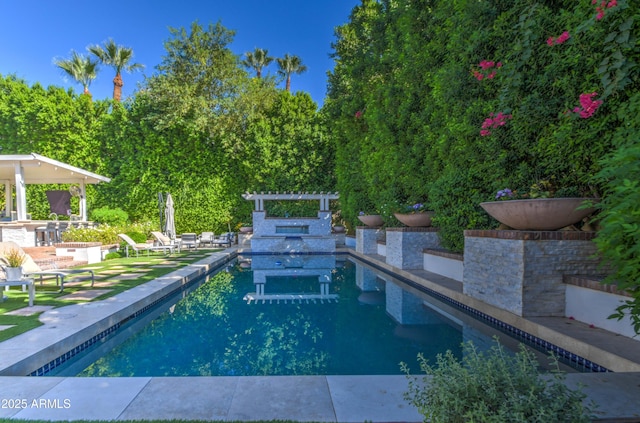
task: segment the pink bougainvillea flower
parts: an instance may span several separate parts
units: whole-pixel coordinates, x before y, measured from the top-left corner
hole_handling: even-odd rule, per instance
[[[578,113],[581,118],[586,119],[591,117],[597,110],[603,102],[602,100],[592,100],[597,94],[597,92],[590,93],[584,93],[579,96],[580,107],[573,108],[574,113]]]
[[[481,127],[480,136],[488,136],[493,133],[489,129],[494,129],[505,125],[507,120],[512,118],[512,114],[503,114],[502,112],[498,112],[495,116],[494,113],[490,113],[490,117],[485,119]]]
[[[480,69],[481,67],[484,71],[485,70],[489,69],[495,66],[495,62],[491,61],[484,60],[479,63]]]
[[[607,2],[606,0],[602,0],[600,4],[601,5],[596,6],[596,10],[597,14],[596,16],[596,20],[600,20],[604,18],[605,14],[605,10],[617,6],[617,0],[611,0]],[[597,0],[592,0],[593,5],[597,4]]]
[[[565,31],[555,40],[556,44],[561,44],[568,40],[570,37],[570,35],[568,31]]]
[[[546,42],[549,46],[553,46],[555,44],[562,44],[567,41],[570,37],[570,35],[568,31],[564,31],[561,35],[554,39],[553,37],[549,37],[546,41]]]
[[[502,67],[502,63],[498,61],[497,65],[494,61],[483,60],[477,65],[482,71],[486,71],[484,73],[475,69],[472,70],[473,77],[480,81],[486,78],[487,79],[492,79],[497,75],[497,71],[493,70],[487,73],[487,71],[495,67],[498,68]]]

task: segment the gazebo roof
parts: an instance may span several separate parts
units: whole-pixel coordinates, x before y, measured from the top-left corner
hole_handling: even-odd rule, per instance
[[[24,155],[0,155],[0,181],[11,181],[15,184],[15,165],[19,164],[23,167],[24,183],[29,184],[68,184],[79,183],[83,180],[85,184],[96,184],[102,182],[109,182],[110,178],[93,173],[88,171],[35,153]]]

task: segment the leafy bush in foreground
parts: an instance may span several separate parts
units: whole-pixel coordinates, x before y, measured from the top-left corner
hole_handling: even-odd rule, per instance
[[[419,356],[420,367],[428,376],[421,379],[409,375],[409,370],[404,362],[401,366],[409,379],[409,389],[404,397],[425,416],[425,421],[442,422],[590,422],[591,406],[582,404],[586,396],[579,390],[573,391],[564,384],[564,375],[558,371],[557,361],[552,362],[557,369],[548,377],[540,375],[535,357],[522,344],[520,352],[514,355],[507,353],[497,342],[488,352],[481,352],[470,342],[463,344],[463,359],[459,361],[450,350],[443,355],[439,353],[436,366],[429,365],[424,357]]]

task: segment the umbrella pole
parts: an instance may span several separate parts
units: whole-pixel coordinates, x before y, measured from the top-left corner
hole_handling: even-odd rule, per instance
[[[164,200],[162,192],[159,192],[158,195],[159,219],[160,217],[160,230],[164,233],[166,229],[165,226],[164,219],[163,221]]]

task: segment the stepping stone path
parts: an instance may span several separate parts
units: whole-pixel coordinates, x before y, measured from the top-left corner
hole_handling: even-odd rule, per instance
[[[110,277],[111,280],[130,280],[140,278],[140,277],[145,275],[145,273],[122,273],[122,274]]]
[[[7,315],[28,316],[49,310],[54,308],[54,306],[41,306],[35,305],[30,307],[26,307],[19,309],[11,311],[4,313]]]
[[[120,283],[120,280],[110,280],[112,279],[106,280],[98,280],[98,278],[96,278],[96,282],[94,284],[94,288],[104,288],[111,287]]]
[[[114,269],[104,270],[99,272],[100,275],[115,275],[122,274],[124,269],[125,268],[121,268],[119,269]]]
[[[94,289],[92,290],[80,291],[74,292],[70,294],[62,296],[58,298],[59,300],[72,301],[90,301],[100,296],[110,292],[110,290],[102,289]]]

